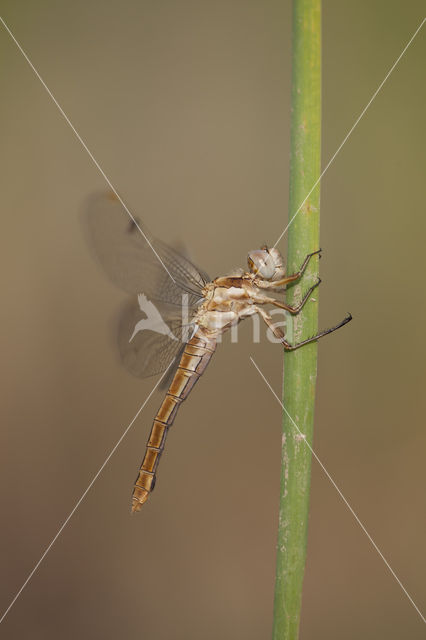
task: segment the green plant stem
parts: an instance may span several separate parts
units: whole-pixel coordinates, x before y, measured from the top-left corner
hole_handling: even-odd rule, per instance
[[[298,636],[306,555],[311,465],[311,452],[306,442],[312,446],[315,392],[317,365],[317,344],[313,343],[293,352],[286,352],[284,358],[284,406],[306,439],[301,436],[288,415],[284,412],[281,483],[273,635],[273,640],[296,640]],[[291,144],[289,221],[296,212],[320,176],[321,111],[321,0],[293,0],[293,23]],[[312,192],[289,227],[287,267],[288,273],[296,272],[307,254],[319,248],[319,206],[320,190],[318,185]],[[293,344],[315,334],[318,328],[318,288],[300,314],[290,320],[288,336]],[[300,300],[303,292],[316,280],[318,273],[318,256],[311,259],[303,278],[289,289],[287,299],[290,304]]]

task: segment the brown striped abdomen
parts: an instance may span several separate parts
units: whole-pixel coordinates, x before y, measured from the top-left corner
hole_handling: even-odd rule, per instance
[[[149,498],[149,493],[153,491],[156,478],[156,473],[169,428],[173,423],[180,404],[185,400],[195,384],[206,368],[216,348],[216,340],[205,337],[199,330],[186,345],[177,370],[161,406],[154,420],[148,441],[145,455],[137,478],[134,487],[132,499],[132,512],[139,511],[142,505]]]

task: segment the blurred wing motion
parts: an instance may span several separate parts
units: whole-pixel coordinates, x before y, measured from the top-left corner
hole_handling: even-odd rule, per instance
[[[121,289],[138,297],[127,304],[119,321],[118,342],[123,364],[133,375],[144,377],[160,373],[166,369],[174,358],[183,351],[183,343],[191,338],[194,328],[190,323],[190,317],[202,300],[202,289],[209,280],[208,276],[188,260],[166,244],[154,238],[137,218],[132,220],[116,196],[111,192],[104,192],[90,196],[84,218],[89,244],[110,280]]]

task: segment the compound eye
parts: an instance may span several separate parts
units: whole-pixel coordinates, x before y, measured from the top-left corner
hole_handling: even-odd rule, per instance
[[[261,277],[261,278],[269,280],[274,276],[275,270],[275,265],[273,260],[269,253],[265,250],[255,250],[250,252],[248,256],[248,264],[251,272]]]

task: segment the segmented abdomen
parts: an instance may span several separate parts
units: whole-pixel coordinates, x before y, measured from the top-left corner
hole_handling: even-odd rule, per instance
[[[176,416],[179,406],[186,398],[206,368],[216,348],[216,340],[206,337],[199,330],[187,343],[176,372],[161,406],[154,420],[148,441],[144,458],[137,478],[134,487],[132,499],[132,512],[139,511],[142,505],[147,499],[154,488],[159,461],[163,450],[168,431]]]

